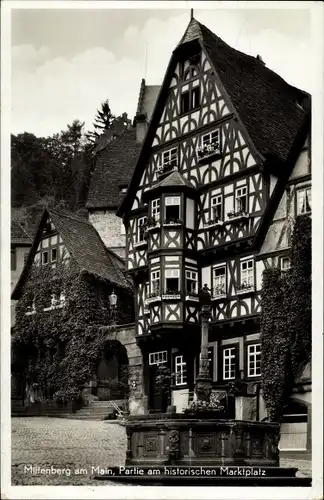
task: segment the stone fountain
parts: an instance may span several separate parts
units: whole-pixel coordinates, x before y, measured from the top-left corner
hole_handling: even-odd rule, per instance
[[[279,468],[279,448],[280,428],[279,423],[227,419],[221,408],[211,404],[212,382],[209,374],[208,361],[208,323],[210,315],[210,297],[206,284],[200,296],[201,310],[201,322],[202,328],[200,366],[195,388],[196,397],[191,409],[185,413],[172,413],[136,415],[128,416],[126,422],[127,446],[125,466],[136,470],[140,468],[147,472],[135,478],[123,477],[133,483],[156,484],[195,484],[258,485],[269,486],[310,485],[310,478],[296,478],[297,468]],[[189,473],[197,467],[206,471],[214,468],[215,474],[202,473],[197,475]],[[153,468],[160,470],[160,475],[153,477],[148,475],[148,471]],[[175,471],[174,475],[169,473],[170,470]]]

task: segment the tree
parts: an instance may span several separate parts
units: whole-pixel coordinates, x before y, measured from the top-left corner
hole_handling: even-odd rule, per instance
[[[101,109],[97,110],[97,113],[95,117],[93,125],[95,130],[88,132],[87,137],[90,142],[94,145],[96,141],[105,131],[110,129],[115,118],[115,117],[112,113],[110,108],[108,99],[107,99],[101,103]]]

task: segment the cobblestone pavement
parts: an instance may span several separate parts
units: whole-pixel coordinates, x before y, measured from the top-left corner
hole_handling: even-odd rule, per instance
[[[108,480],[100,481],[93,479],[96,467],[103,469],[113,466],[124,465],[126,449],[126,436],[124,427],[117,424],[105,421],[91,421],[42,417],[21,417],[12,419],[12,485],[90,485],[95,486],[116,485],[116,483]],[[311,476],[311,462],[304,460],[295,460],[286,458],[281,460],[281,466],[288,467],[298,467],[300,476]],[[53,474],[33,474],[30,469],[31,466],[36,467],[52,467],[58,469],[68,469],[72,473]],[[77,469],[83,469],[83,473],[77,474]],[[26,466],[30,468],[26,470]]]

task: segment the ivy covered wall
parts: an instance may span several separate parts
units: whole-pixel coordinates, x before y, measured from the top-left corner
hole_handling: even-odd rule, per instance
[[[17,317],[12,342],[12,370],[20,375],[29,386],[36,387],[39,392],[48,399],[52,399],[58,402],[68,402],[77,400],[81,395],[84,384],[90,380],[102,354],[104,342],[113,336],[113,324],[125,324],[133,322],[133,298],[130,292],[124,289],[113,287],[118,298],[115,315],[112,316],[109,305],[109,296],[113,289],[112,285],[100,281],[89,275],[83,275],[72,261],[69,266],[60,262],[54,270],[49,266],[34,265],[24,286],[21,297],[17,305]],[[58,297],[64,292],[65,301],[64,306],[51,306],[51,297],[54,293]]]
[[[311,359],[311,237],[311,220],[309,216],[303,215],[296,218],[292,235],[291,258],[291,270],[282,274],[279,269],[272,268],[264,270],[261,307],[261,358],[262,392],[270,420],[280,421],[282,417],[282,410],[290,395],[300,366]]]

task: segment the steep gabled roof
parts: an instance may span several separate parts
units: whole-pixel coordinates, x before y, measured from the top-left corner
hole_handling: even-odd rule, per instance
[[[155,187],[162,187],[171,186],[169,187],[185,186],[191,189],[195,189],[194,186],[177,171],[175,171],[171,173],[166,177],[159,182]]]
[[[172,54],[159,94],[154,113],[128,190],[125,197],[117,211],[118,215],[123,216],[134,194],[148,158],[155,131],[162,114],[173,72],[177,63],[179,53],[192,44],[196,44],[204,49],[230,100],[251,139],[261,156],[274,162],[283,167],[290,157],[291,149],[296,147],[295,140],[310,112],[310,95],[290,85],[274,72],[266,67],[260,59],[245,54],[231,47],[199,22],[192,18],[180,42]]]
[[[111,142],[102,150],[97,155],[96,165],[91,182],[86,206],[88,209],[111,208],[116,209],[121,202],[124,196],[121,192],[120,188],[128,185],[131,179],[139,152],[142,146],[136,142],[136,131],[133,127],[124,131]]]
[[[44,213],[41,219],[35,238],[24,269],[18,282],[12,294],[12,299],[18,299],[20,295],[22,287],[28,275],[33,262],[46,221],[50,218],[61,237],[69,253],[80,269],[80,272],[91,275],[98,279],[112,284],[118,287],[130,289],[132,284],[125,278],[124,270],[125,266],[124,261],[113,252],[107,249],[94,227],[85,219],[80,218],[72,214],[50,209],[45,209]]]
[[[247,55],[231,47],[202,24],[198,23],[202,34],[202,42],[227,93],[239,116],[258,151],[264,156],[271,155],[283,162],[286,161],[296,135],[301,126],[307,111],[300,106],[304,104],[309,105],[310,98],[309,94],[290,85],[258,59],[252,56]]]

